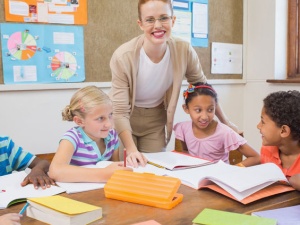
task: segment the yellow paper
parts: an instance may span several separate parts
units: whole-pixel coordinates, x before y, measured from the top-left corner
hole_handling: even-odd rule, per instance
[[[99,207],[85,203],[71,199],[61,196],[48,196],[50,197],[33,198],[29,198],[27,199],[31,201],[47,207],[57,211],[60,212],[71,215],[74,215],[83,213],[88,212],[99,209],[101,207]]]

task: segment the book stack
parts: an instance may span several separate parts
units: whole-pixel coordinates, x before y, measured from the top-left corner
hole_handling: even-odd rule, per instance
[[[28,201],[29,205],[26,210],[27,216],[46,223],[56,225],[78,225],[87,224],[99,219],[102,218],[102,208],[78,201],[74,200],[61,196],[51,196],[49,197],[34,198],[30,198],[26,201]]]

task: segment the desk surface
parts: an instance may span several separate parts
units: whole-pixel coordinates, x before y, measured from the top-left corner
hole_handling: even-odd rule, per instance
[[[183,185],[181,185],[178,192],[184,195],[182,202],[174,208],[170,210],[163,209],[115,200],[105,198],[103,189],[73,194],[69,194],[63,193],[62,195],[70,198],[102,207],[103,213],[103,218],[91,224],[127,225],[152,219],[155,220],[163,225],[191,225],[194,218],[205,208],[210,208],[233,212],[248,214],[255,211],[285,207],[300,204],[300,193],[296,191],[289,192],[273,196],[245,205],[226,197],[211,190],[205,189],[199,190],[195,190]],[[7,208],[9,209],[0,210],[0,215],[11,212],[19,212],[25,203],[20,203]],[[45,223],[29,218],[24,213],[24,215],[21,221],[22,225],[40,225]]]

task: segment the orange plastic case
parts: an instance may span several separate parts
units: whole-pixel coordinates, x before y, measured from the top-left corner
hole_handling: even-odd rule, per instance
[[[176,193],[181,183],[179,179],[171,177],[159,176],[154,174],[148,173],[140,173],[129,171],[123,171],[119,170],[114,172],[112,176],[104,186],[104,192],[106,197],[109,198],[124,201],[146,205],[152,206],[165,209],[171,209],[181,202],[183,198],[183,194]]]

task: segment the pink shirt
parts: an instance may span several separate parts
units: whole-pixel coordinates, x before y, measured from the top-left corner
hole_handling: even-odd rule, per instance
[[[213,161],[221,160],[229,164],[229,153],[231,150],[235,150],[239,148],[239,146],[243,145],[247,142],[244,138],[227,126],[219,122],[218,123],[214,134],[205,138],[196,138],[193,133],[192,126],[192,121],[188,121],[184,122],[177,123],[174,127],[175,135],[176,139],[183,141],[186,143],[189,153],[194,156]]]

